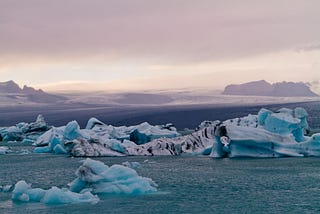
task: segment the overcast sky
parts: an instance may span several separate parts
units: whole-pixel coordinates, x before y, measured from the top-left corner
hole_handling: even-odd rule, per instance
[[[25,84],[47,88],[52,88],[66,84],[86,82],[112,89],[132,90],[141,89],[198,88],[220,88],[229,83],[240,83],[254,80],[265,79],[271,82],[282,81],[297,81],[310,82],[320,80],[320,0],[270,0],[266,1],[246,0],[94,0],[0,0],[0,81],[12,79],[22,85]]]

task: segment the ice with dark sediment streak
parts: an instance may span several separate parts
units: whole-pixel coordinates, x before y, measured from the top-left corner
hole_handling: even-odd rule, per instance
[[[282,108],[275,112],[265,109],[261,109],[256,115],[250,114],[244,117],[230,119],[222,122],[218,121],[203,121],[196,130],[190,134],[182,136],[179,134],[172,124],[153,126],[147,123],[143,123],[135,126],[124,126],[116,127],[107,125],[95,118],[89,120],[85,129],[81,129],[76,121],[69,122],[66,126],[58,127],[53,127],[38,138],[34,144],[36,147],[33,152],[40,153],[46,152],[58,154],[67,154],[78,157],[119,156],[129,156],[142,155],[146,156],[161,155],[205,155],[218,158],[225,157],[272,157],[295,156],[320,156],[320,134],[316,133],[311,136],[308,135],[309,129],[306,110],[298,107],[294,109]],[[19,128],[17,126],[7,128],[14,134]]]
[[[223,122],[215,121],[204,121],[196,132],[185,136],[169,139],[163,138],[154,140],[146,144],[130,149],[130,154],[135,155],[208,155],[215,158],[230,157],[230,158],[239,157],[277,157],[294,156],[298,157],[307,156],[320,156],[320,133],[308,137],[309,128],[307,121],[307,112],[302,108],[288,109],[284,107],[275,112],[270,111],[266,109],[261,109],[257,115],[249,115],[245,117],[227,120]]]
[[[71,121],[65,126],[56,128],[55,126],[39,137],[33,145],[37,146],[33,151],[37,153],[45,153],[68,154],[75,156],[84,156],[88,157],[93,156],[124,156],[129,155],[127,148],[137,146],[137,145],[146,143],[154,139],[165,137],[170,138],[180,136],[180,135],[172,124],[153,126],[147,123],[143,123],[136,126],[124,127],[126,126],[116,127],[105,124],[95,118],[91,118],[88,122],[86,129],[80,129],[80,127],[76,121]]]
[[[211,155],[213,157],[274,157],[295,156],[299,157],[306,156],[320,156],[320,133],[309,136],[304,135],[309,132],[309,127],[307,121],[307,112],[302,108],[291,109],[283,108],[275,112],[270,111],[266,109],[261,109],[257,115],[249,115],[248,117],[240,119],[224,121],[224,125],[217,127],[217,131],[223,127],[226,132],[216,134]]]
[[[50,129],[50,127],[45,121],[43,116],[39,114],[35,122],[29,123],[22,122],[15,125],[15,126],[0,128],[0,141],[21,141],[24,143],[32,143],[41,135],[45,132]]]

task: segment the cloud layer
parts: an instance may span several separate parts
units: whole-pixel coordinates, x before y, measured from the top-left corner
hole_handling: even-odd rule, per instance
[[[70,73],[63,78],[70,81],[77,73],[81,76],[91,76],[80,73],[87,72],[96,72],[96,76],[102,75],[102,79],[106,80],[106,75],[122,77],[128,76],[139,77],[151,75],[149,67],[156,65],[161,67],[190,65],[195,73],[199,64],[211,62],[210,64],[241,59],[279,53],[285,51],[315,52],[319,51],[320,26],[320,0],[282,0],[259,1],[253,0],[236,1],[202,0],[197,1],[189,0],[163,0],[159,1],[151,0],[110,0],[106,1],[100,0],[1,0],[0,5],[0,75],[6,73],[4,77],[9,78],[10,71],[14,77],[19,75],[12,72],[33,72],[37,70],[44,72],[52,72],[55,68]],[[172,69],[161,69],[163,74],[173,72]],[[46,81],[41,76],[35,82]],[[74,67],[83,68],[77,71],[72,71]],[[306,63],[317,64],[314,60]]]

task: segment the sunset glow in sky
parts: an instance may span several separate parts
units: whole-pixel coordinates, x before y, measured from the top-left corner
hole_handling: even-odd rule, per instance
[[[245,0],[238,1],[202,0],[56,0],[0,0],[0,81],[13,80],[22,85],[26,84],[52,90],[67,86],[76,88],[78,83],[86,83],[86,90],[95,89],[136,90],[155,89],[204,88],[217,89],[229,84],[264,79],[271,82],[284,81],[301,81],[305,82],[320,81],[320,0],[273,0],[267,1]]]

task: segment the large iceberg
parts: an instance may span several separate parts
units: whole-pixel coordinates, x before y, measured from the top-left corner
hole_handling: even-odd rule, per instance
[[[152,140],[164,137],[169,138],[180,136],[180,135],[172,124],[153,126],[145,122],[136,126],[132,126],[126,127],[127,126],[116,127],[109,125],[107,125],[95,118],[90,118],[85,129],[81,129],[76,121],[71,121],[65,126],[56,128],[55,126],[40,136],[34,144],[36,146],[34,152],[39,153],[51,152],[58,154],[70,154],[74,156],[120,156],[131,155],[127,149],[138,145],[147,143]]]
[[[135,155],[206,155],[217,158],[226,157],[266,157],[303,156],[320,156],[320,134],[314,134],[311,136],[306,136],[309,132],[309,127],[307,121],[307,112],[302,108],[297,108],[293,110],[285,108],[282,108],[275,112],[270,111],[266,109],[261,109],[257,115],[249,115],[245,117],[227,120],[223,122],[215,121],[205,121],[199,126],[198,131],[188,135],[171,139],[163,138],[154,140],[146,144],[134,147],[130,150],[130,154]]]
[[[101,162],[87,158],[77,170],[76,173],[77,178],[69,184],[69,189],[65,188],[52,187],[47,190],[39,188],[31,188],[31,185],[22,180],[16,183],[12,192],[12,200],[23,202],[41,202],[49,205],[60,204],[91,203],[96,203],[99,201],[99,197],[94,194],[117,194],[136,195],[153,193],[157,191],[157,184],[152,179],[139,176],[134,169],[120,165],[114,165],[110,167]]]
[[[101,162],[90,159],[86,159],[76,172],[77,177],[74,181],[69,184],[71,191],[76,192],[80,192],[86,189],[90,188],[93,193],[106,194],[144,194],[153,193],[157,191],[157,184],[151,180],[151,179],[139,176],[135,170],[131,168],[121,165],[114,165],[109,167]]]
[[[45,121],[43,116],[39,114],[35,122],[29,123],[22,122],[17,124],[14,126],[2,128],[0,130],[0,141],[20,141],[25,142],[32,143],[41,135],[45,132],[51,128],[48,125]]]
[[[233,120],[229,120],[216,127],[215,138],[213,145],[211,156],[214,157],[273,157],[296,156],[320,156],[320,134],[315,134],[310,137],[305,135],[309,132],[309,127],[307,121],[307,112],[302,108],[297,108],[293,110],[285,108],[282,108],[275,112],[272,112],[266,109],[261,109],[257,115],[250,115],[247,117]],[[245,123],[241,123],[241,121],[246,121]]]

